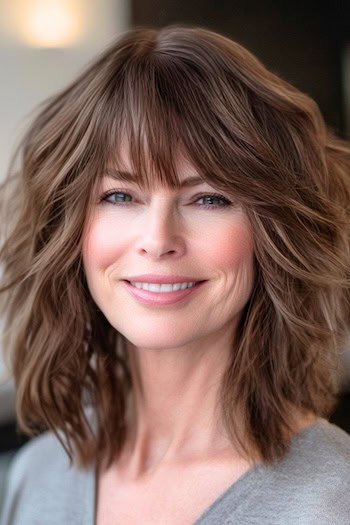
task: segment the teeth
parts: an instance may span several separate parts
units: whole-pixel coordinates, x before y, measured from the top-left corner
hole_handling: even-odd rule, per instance
[[[171,284],[146,283],[135,282],[131,282],[131,285],[137,288],[153,292],[170,292],[174,291],[181,290],[192,287],[196,282],[177,283]]]

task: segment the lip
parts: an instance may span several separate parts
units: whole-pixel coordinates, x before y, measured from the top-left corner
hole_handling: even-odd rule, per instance
[[[183,290],[179,290],[171,292],[153,292],[137,288],[133,286],[126,279],[124,282],[128,292],[137,300],[142,304],[163,306],[172,305],[178,303],[182,301],[188,296],[194,294],[204,285],[206,281],[202,281],[191,287]],[[138,280],[139,278],[142,276],[138,276]]]
[[[200,282],[205,280],[194,277],[189,277],[180,275],[150,274],[141,274],[143,275],[125,277],[123,280],[131,282],[140,282],[151,283],[164,284],[169,283],[169,284],[189,282]]]

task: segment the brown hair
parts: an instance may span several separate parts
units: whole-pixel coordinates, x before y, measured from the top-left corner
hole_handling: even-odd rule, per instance
[[[4,341],[17,385],[17,413],[20,427],[29,434],[48,428],[59,434],[72,458],[74,449],[83,466],[104,455],[110,458],[121,450],[126,435],[125,412],[127,393],[132,386],[126,355],[116,349],[118,334],[95,305],[87,288],[81,258],[82,235],[94,188],[112,158],[116,164],[123,136],[129,140],[132,165],[142,184],[162,183],[175,188],[178,181],[174,160],[180,149],[207,182],[240,200],[247,213],[254,233],[257,283],[240,322],[237,344],[222,384],[222,409],[227,430],[248,457],[257,453],[268,462],[283,456],[289,446],[284,431],[292,427],[291,407],[326,417],[335,404],[337,389],[337,350],[344,335],[349,311],[349,146],[328,132],[315,102],[272,73],[244,48],[223,36],[206,29],[172,26],[158,30],[139,28],[127,32],[112,45],[67,88],[44,103],[20,146],[21,164],[17,174],[8,180],[14,182],[14,198],[8,201],[13,220],[1,250],[3,305],[6,321]],[[96,424],[92,429],[84,407],[91,402],[96,414]]]

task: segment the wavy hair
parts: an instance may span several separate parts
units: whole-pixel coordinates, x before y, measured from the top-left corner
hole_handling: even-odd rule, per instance
[[[242,315],[236,344],[221,386],[222,413],[228,433],[248,458],[258,454],[268,463],[283,456],[289,448],[285,430],[293,428],[291,407],[326,418],[336,403],[339,348],[349,320],[349,186],[350,146],[333,135],[326,127],[316,102],[265,68],[251,53],[230,39],[205,28],[170,26],[161,29],[137,28],[125,33],[96,59],[73,83],[41,105],[17,152],[20,168],[8,178],[6,195],[7,225],[1,249],[3,314],[5,318],[4,345],[17,386],[17,413],[20,428],[31,435],[49,428],[58,435],[71,458],[75,455],[82,466],[104,457],[116,457],[126,439],[126,400],[132,385],[127,356],[118,344],[118,334],[93,302],[86,284],[81,256],[82,237],[95,187],[111,161],[117,164],[122,141],[127,137],[134,172],[140,185],[163,184],[175,189],[179,181],[175,160],[179,150],[193,164],[206,182],[240,201],[248,215],[254,236],[256,279],[253,293]],[[87,403],[93,406],[96,419],[93,427],[86,413]]]

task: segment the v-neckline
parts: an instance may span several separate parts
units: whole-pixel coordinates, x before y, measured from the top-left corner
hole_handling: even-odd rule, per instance
[[[193,525],[204,525],[204,521],[215,511],[218,506],[235,492],[243,491],[245,485],[249,484],[250,478],[255,476],[257,480],[264,475],[269,467],[261,461],[250,468],[245,472],[222,492],[198,517],[193,523]],[[91,510],[92,519],[84,523],[90,522],[92,525],[96,525],[97,497],[97,467],[92,467],[91,474],[92,487],[89,487],[88,491],[92,490],[93,497],[88,499],[92,502],[90,512]],[[290,445],[291,450],[296,444],[296,443],[308,436],[310,432],[328,421],[323,418],[319,418],[296,434],[291,438]]]

